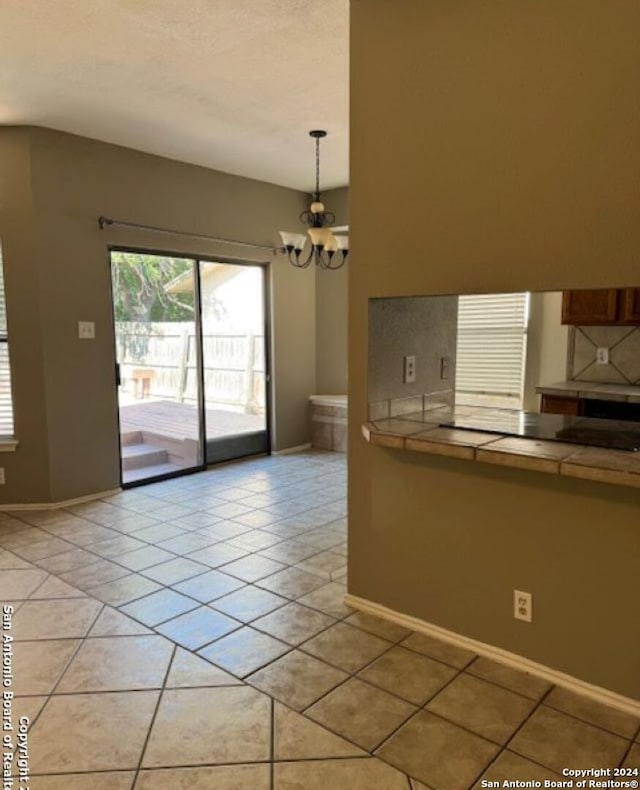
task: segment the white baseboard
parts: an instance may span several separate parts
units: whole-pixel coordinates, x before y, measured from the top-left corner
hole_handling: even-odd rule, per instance
[[[122,488],[117,488],[110,490],[96,493],[62,501],[42,503],[8,504],[0,504],[0,511],[33,510],[33,511],[42,510],[57,509],[66,507],[112,496],[121,492]]]
[[[272,455],[277,456],[281,455],[285,455],[303,452],[311,449],[311,443],[306,443],[308,444],[304,444],[283,449],[282,450],[272,451]]]
[[[382,605],[347,593],[344,599],[345,604],[353,608],[388,620],[411,630],[426,634],[528,673],[535,675],[554,684],[565,688],[635,716],[640,716],[640,701],[629,698],[604,688],[594,685],[511,652],[456,633],[430,623],[421,619],[398,612]]]

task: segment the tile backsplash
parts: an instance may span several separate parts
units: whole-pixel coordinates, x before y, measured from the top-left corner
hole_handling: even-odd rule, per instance
[[[370,299],[369,305],[368,401],[372,404],[383,401],[398,401],[397,408],[413,412],[421,409],[415,407],[425,393],[433,393],[445,389],[455,389],[458,301],[457,296],[432,296],[428,297],[401,297]],[[404,380],[403,364],[406,356],[416,356],[414,380],[408,382]],[[447,372],[443,376],[442,359],[448,360]]]
[[[387,399],[380,401],[370,402],[368,406],[368,418],[373,421],[404,416],[443,407],[453,408],[455,399],[455,393],[453,389],[445,389],[414,396]]]
[[[640,327],[626,326],[576,326],[570,339],[569,376],[572,380],[606,383],[629,384],[640,384]],[[609,348],[609,364],[597,364],[596,353],[599,347]]]

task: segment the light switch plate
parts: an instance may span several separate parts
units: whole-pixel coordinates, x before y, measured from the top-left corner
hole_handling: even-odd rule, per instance
[[[79,339],[88,339],[92,340],[95,339],[95,323],[88,321],[78,321],[78,335]]]
[[[440,380],[448,380],[449,376],[450,366],[450,358],[446,356],[442,356],[440,363]]]
[[[605,365],[609,364],[609,347],[598,347],[596,353],[596,363],[601,365]]]
[[[4,468],[0,468],[0,485],[4,485],[6,481],[5,478],[5,470]]]
[[[404,356],[404,364],[403,379],[404,383],[415,383],[416,379],[416,358],[415,354],[410,356]]]

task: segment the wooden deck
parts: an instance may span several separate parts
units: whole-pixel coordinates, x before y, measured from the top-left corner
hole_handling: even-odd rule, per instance
[[[163,436],[173,439],[199,439],[199,423],[198,412],[195,406],[173,401],[150,400],[120,406],[120,429],[122,434],[139,431]],[[265,416],[251,415],[215,409],[206,409],[206,433],[208,439],[224,437],[256,432],[266,428]]]

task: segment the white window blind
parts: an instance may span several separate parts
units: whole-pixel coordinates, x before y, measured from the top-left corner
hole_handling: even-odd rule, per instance
[[[529,301],[529,293],[510,293],[511,294],[464,295],[459,297],[458,314],[458,332],[456,370],[456,391],[461,394],[489,396],[518,399],[515,408],[521,408],[524,378]]]
[[[9,351],[7,331],[3,264],[1,247],[0,249],[0,437],[12,437],[14,433],[12,397],[11,388],[11,379],[9,361]]]

